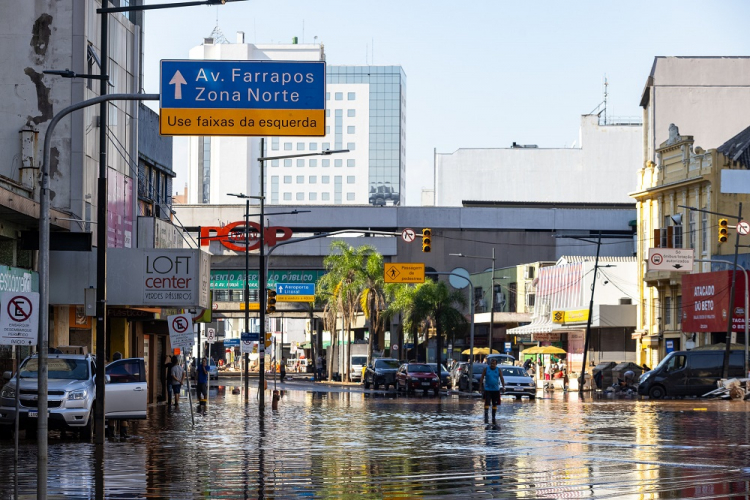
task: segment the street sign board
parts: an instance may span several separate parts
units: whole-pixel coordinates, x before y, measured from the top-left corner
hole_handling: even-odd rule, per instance
[[[214,328],[207,328],[206,333],[207,341],[210,345],[211,344],[215,343],[216,339],[216,332]]]
[[[160,135],[235,136],[325,136],[325,61],[276,61],[162,60],[160,80]]]
[[[750,224],[746,221],[741,221],[737,224],[736,228],[737,232],[741,235],[746,235],[750,233]]]
[[[247,354],[253,353],[253,349],[254,343],[250,341],[241,341],[240,347],[241,349],[240,353],[249,353]]]
[[[688,273],[692,272],[694,260],[694,249],[662,248],[650,248],[647,267],[647,271],[662,271],[683,272]]]
[[[384,279],[385,283],[424,283],[425,279],[425,267],[424,263],[386,263],[384,266]]]
[[[248,303],[249,307],[248,310],[251,311],[259,311],[260,309],[260,304],[257,302],[250,302]],[[240,302],[240,310],[245,310],[245,302]]]
[[[231,338],[227,339],[225,338],[223,342],[224,347],[236,347],[240,345],[240,339],[235,338]]]
[[[276,286],[276,300],[279,302],[313,302],[315,293],[315,283],[301,283],[297,284],[285,283],[278,283]]]
[[[12,345],[25,346],[38,344],[38,327],[39,321],[38,314],[39,292],[3,292],[0,296],[0,345]]]
[[[167,321],[168,325],[171,345],[173,348],[188,349],[193,346],[194,338],[192,315],[188,313],[186,314],[172,315],[167,317]]]
[[[259,332],[242,332],[241,335],[241,340],[244,341],[255,342],[259,341],[260,337]]]

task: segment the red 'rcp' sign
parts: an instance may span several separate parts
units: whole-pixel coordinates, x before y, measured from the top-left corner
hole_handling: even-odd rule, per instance
[[[245,230],[246,221],[236,221],[221,227],[202,227],[200,233],[201,246],[205,246],[209,245],[211,241],[218,241],[227,248],[239,252],[246,252],[245,244],[246,238],[249,244],[246,250],[253,250],[259,248],[260,244],[259,236],[260,232],[260,225],[254,222],[248,222],[248,231]],[[288,240],[292,235],[292,229],[284,227],[276,227],[273,226],[264,228],[264,243],[268,246],[273,246],[279,241]]]

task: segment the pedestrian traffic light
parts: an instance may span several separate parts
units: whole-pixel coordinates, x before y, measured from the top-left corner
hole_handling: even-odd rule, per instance
[[[728,240],[728,221],[726,218],[722,218],[717,222],[719,223],[718,230],[718,240],[721,244]]]
[[[431,252],[431,229],[425,227],[422,231],[422,252],[428,253]]]
[[[276,311],[276,295],[277,295],[276,291],[271,289],[267,289],[266,312],[268,313],[272,313]]]

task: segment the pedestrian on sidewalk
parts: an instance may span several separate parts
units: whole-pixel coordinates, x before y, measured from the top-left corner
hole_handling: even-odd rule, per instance
[[[318,382],[322,381],[322,376],[323,368],[324,364],[322,355],[320,354],[319,353],[316,359],[316,370],[317,380]]]
[[[171,380],[172,388],[174,395],[175,403],[175,407],[178,407],[179,403],[179,398],[182,384],[185,378],[185,370],[180,364],[177,356],[172,356]]]
[[[497,428],[496,417],[497,408],[500,403],[500,383],[505,391],[505,383],[504,378],[500,369],[497,365],[497,358],[491,358],[489,366],[485,367],[480,380],[479,386],[484,395],[484,420],[485,424],[489,424],[489,410],[491,405],[492,411],[492,426]]]
[[[172,401],[171,369],[173,365],[171,360],[171,356],[165,354],[163,363],[162,378],[163,390],[167,394],[162,396],[167,402],[169,407],[171,407]]]
[[[284,381],[284,380],[286,376],[286,359],[282,356],[279,368],[280,376],[280,381]]]

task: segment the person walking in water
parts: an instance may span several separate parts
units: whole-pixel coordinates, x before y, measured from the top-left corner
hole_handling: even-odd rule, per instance
[[[491,404],[492,412],[492,427],[497,428],[496,417],[497,408],[500,403],[500,383],[505,390],[505,382],[501,370],[497,365],[497,358],[491,358],[489,366],[485,367],[481,377],[479,385],[484,395],[484,420],[485,424],[489,424],[489,410]]]
[[[178,407],[179,403],[179,398],[182,384],[185,378],[185,371],[179,363],[177,356],[173,356],[172,361],[173,365],[171,369],[171,382],[173,390],[175,402],[175,407]]]

